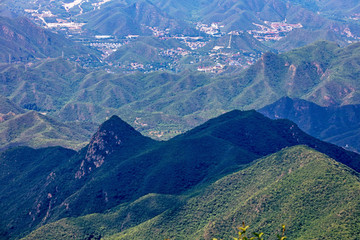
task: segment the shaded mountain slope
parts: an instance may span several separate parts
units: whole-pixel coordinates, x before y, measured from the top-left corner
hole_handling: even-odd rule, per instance
[[[47,204],[52,195],[48,195],[49,199],[43,199],[39,200],[39,192],[44,185],[48,185],[55,176],[53,169],[67,162],[69,158],[77,152],[59,147],[35,150],[27,147],[23,147],[7,151],[0,154],[1,169],[0,180],[1,184],[0,193],[0,204],[2,217],[0,221],[1,230],[0,239],[9,239],[8,231],[24,224],[24,221],[29,222],[24,216],[27,215],[31,220],[33,214],[36,214],[36,211],[47,211]],[[29,210],[29,212],[23,212]]]
[[[27,198],[25,193],[11,196],[21,202],[31,202],[33,207],[39,204],[48,210],[39,210],[35,207],[20,210],[30,214],[22,215],[23,223],[8,229],[10,237],[31,230],[45,223],[57,220],[64,217],[71,217],[98,212],[103,212],[122,203],[132,201],[149,193],[168,194],[180,194],[200,184],[207,184],[227,174],[246,167],[254,160],[287,147],[302,144],[308,145],[359,171],[360,167],[359,154],[348,152],[341,148],[318,140],[304,133],[293,123],[287,120],[271,120],[254,111],[232,111],[210,121],[184,134],[165,142],[158,142],[143,136],[130,126],[119,118],[114,116],[102,124],[87,146],[64,163],[56,166],[51,170],[56,176],[47,184],[41,186],[37,191],[37,198]],[[22,156],[15,150],[3,153],[15,159]],[[12,211],[3,214],[7,218],[11,218]],[[46,179],[48,175],[40,175],[38,179]],[[27,183],[22,186],[26,189]]]
[[[89,213],[99,211],[107,207],[102,204],[103,198],[92,197],[96,191],[84,192],[81,189],[88,185],[93,186],[97,186],[99,180],[107,187],[112,189],[116,188],[111,179],[105,179],[109,182],[103,181],[101,176],[99,179],[92,178],[94,172],[99,172],[97,168],[101,166],[115,150],[124,151],[122,156],[118,156],[117,160],[121,165],[121,161],[146,149],[148,144],[154,141],[142,136],[131,127],[125,123],[113,117],[103,124],[91,140],[89,145],[78,153],[71,150],[57,148],[59,153],[46,158],[41,152],[52,152],[52,148],[47,148],[36,150],[29,148],[16,148],[6,151],[1,154],[1,159],[6,165],[13,166],[12,162],[19,162],[18,171],[27,173],[28,166],[20,163],[27,160],[30,168],[35,168],[44,162],[51,161],[52,163],[44,169],[46,170],[30,173],[37,175],[32,177],[38,184],[34,184],[32,180],[26,181],[32,175],[27,175],[21,180],[23,183],[22,188],[23,190],[10,195],[6,190],[11,188],[16,189],[19,184],[15,181],[9,182],[11,178],[18,179],[17,172],[6,171],[6,179],[3,179],[3,183],[0,191],[2,194],[1,198],[6,198],[10,197],[16,201],[23,202],[16,205],[22,210],[20,211],[14,207],[8,207],[6,211],[2,212],[6,216],[6,222],[1,222],[2,230],[1,234],[7,237],[4,238],[14,237],[14,232],[18,235],[26,232],[26,231],[53,218],[59,218],[58,214],[64,214],[63,210],[67,211],[70,210],[72,214],[78,215],[84,211]],[[72,202],[81,199],[75,195],[86,196],[87,200],[81,198],[82,204],[88,201],[87,207],[83,206],[76,208],[74,203],[70,208],[67,201]],[[10,204],[15,206],[13,201],[2,201],[3,205]],[[27,189],[35,195],[29,194],[24,194]],[[32,156],[30,159],[27,155],[30,150]],[[117,165],[117,164],[108,167],[108,171]],[[55,210],[60,207],[62,210]],[[32,187],[36,185],[36,190]],[[17,160],[20,156],[21,160]],[[117,176],[112,174],[113,177]]]
[[[275,119],[284,118],[293,121],[303,130],[309,134],[325,141],[331,142],[340,146],[356,150],[358,153],[360,150],[357,139],[359,134],[360,106],[358,105],[348,105],[337,107],[322,107],[308,101],[299,99],[292,99],[285,97],[259,110],[259,112],[270,118]]]
[[[233,174],[228,175],[220,179],[209,186],[201,188],[191,194],[178,197],[166,195],[149,194],[129,204],[121,205],[104,214],[94,214],[78,218],[68,218],[43,226],[29,235],[24,239],[53,238],[75,235],[84,240],[90,236],[106,239],[157,239],[161,238],[180,239],[211,239],[215,237],[225,239],[237,235],[233,228],[239,225],[244,221],[251,226],[251,231],[263,231],[266,238],[273,237],[276,227],[286,223],[286,237],[293,239],[328,238],[357,239],[360,234],[357,230],[359,209],[359,196],[360,186],[359,175],[343,165],[312,149],[302,146],[296,146],[291,148],[287,148],[257,161],[247,168]]]

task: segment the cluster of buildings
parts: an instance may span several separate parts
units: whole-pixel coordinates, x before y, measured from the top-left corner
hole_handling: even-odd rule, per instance
[[[114,52],[119,48],[124,45],[124,43],[116,42],[102,42],[99,41],[95,42],[90,42],[89,46],[97,49],[103,52],[103,58],[105,58],[112,54]]]
[[[209,25],[201,23],[197,23],[196,28],[197,29],[200,31],[212,36],[217,37],[215,36],[220,36],[222,35],[220,27],[221,28],[225,27],[223,26],[219,26],[219,24],[217,23],[213,23]]]
[[[156,27],[151,27],[147,26],[148,29],[152,31],[153,35],[153,36],[158,37],[163,37],[169,35],[170,31],[170,29],[168,29],[162,30]]]
[[[301,23],[295,24],[290,24],[286,23],[286,19],[284,22],[274,22],[264,21],[265,25],[253,23],[257,28],[258,26],[258,30],[248,30],[247,32],[254,37],[260,41],[268,41],[272,40],[273,41],[277,41],[284,37],[286,33],[290,32],[295,29],[297,28],[301,28],[303,27]]]
[[[221,63],[217,63],[213,66],[209,66],[203,67],[205,66],[199,66],[197,69],[198,71],[208,73],[220,73],[224,71],[225,65],[219,64]]]
[[[207,34],[207,36],[199,34],[199,36],[185,36],[181,35],[171,36],[170,29],[161,29],[157,27],[144,26],[151,31],[153,36],[161,40],[177,39],[191,49],[187,50],[180,47],[160,50],[158,54],[167,58],[167,63],[158,63],[146,64],[135,62],[123,64],[119,63],[118,67],[125,71],[132,71],[136,70],[145,71],[152,71],[162,69],[171,69],[179,67],[184,62],[180,62],[182,56],[192,56],[192,61],[186,64],[193,64],[195,69],[202,72],[217,73],[224,71],[226,66],[246,67],[254,63],[259,56],[255,55],[251,56],[241,51],[236,53],[231,46],[231,37],[237,35],[244,34],[241,30],[229,32],[230,38],[229,42],[222,46],[215,46],[207,52],[204,50],[197,51],[203,48],[212,40],[225,35],[226,34],[222,31],[224,27],[217,23],[206,24],[202,23],[196,23],[196,29],[203,33]],[[70,20],[58,18],[49,11],[44,11],[40,13],[36,10],[27,9],[26,11],[39,20],[48,28],[59,31],[64,31],[69,36],[79,36],[78,41],[84,44],[102,51],[104,59],[122,46],[138,39],[141,35],[128,35],[120,39],[110,35],[85,36],[81,34],[84,23],[75,23]],[[303,27],[300,23],[296,24],[289,24],[285,22],[269,22],[265,21],[263,25],[254,23],[256,30],[250,30],[247,32],[260,41],[279,40],[287,33],[294,29]],[[69,9],[82,3],[82,0],[76,0],[66,5]],[[198,66],[203,62],[209,62],[213,62],[214,66]],[[105,0],[93,7],[99,7],[104,3],[111,0]],[[345,30],[344,33],[352,37],[350,30]],[[54,20],[49,22],[45,21],[50,18]]]
[[[178,55],[185,56],[190,54],[190,52],[182,48],[178,47],[179,48],[173,49],[174,48],[164,50],[160,52],[160,55],[165,56],[176,56]]]
[[[196,50],[205,46],[207,43],[204,39],[204,37],[199,37],[181,36],[176,36],[172,37],[168,37],[168,39],[173,38],[173,39],[177,39],[179,40],[187,46],[192,50]]]

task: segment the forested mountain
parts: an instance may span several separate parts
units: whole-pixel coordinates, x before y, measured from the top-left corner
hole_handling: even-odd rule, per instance
[[[103,214],[94,214],[76,218],[66,218],[40,228],[23,239],[56,238],[70,238],[77,235],[80,239],[92,238],[111,239],[156,239],[160,238],[181,239],[213,239],[214,237],[227,239],[238,235],[234,227],[241,226],[242,220],[251,226],[248,232],[264,232],[264,239],[273,239],[280,231],[282,223],[286,223],[286,236],[291,239],[334,238],[354,240],[358,238],[359,190],[360,192],[359,176],[351,170],[320,153],[303,146],[295,146],[258,160],[251,166],[235,173],[226,176],[206,187],[181,195],[149,194],[130,203],[121,205]]]
[[[252,231],[265,231],[264,239],[273,239],[280,224],[286,224],[286,236],[291,239],[359,239],[360,154],[359,140],[360,68],[360,4],[353,0],[249,0],[180,0],[36,0],[3,0],[0,7],[0,239],[186,239],[227,239],[237,234],[232,230],[244,221],[252,227]]]
[[[188,70],[180,73],[163,72],[120,74],[109,73],[102,70],[95,70],[86,69],[65,59],[60,58],[47,60],[27,67],[20,64],[16,65],[2,65],[0,70],[0,85],[3,90],[3,95],[22,107],[33,110],[44,112],[57,117],[63,121],[83,121],[100,123],[113,114],[117,114],[130,123],[137,129],[150,136],[166,139],[202,123],[212,117],[218,116],[225,111],[233,109],[258,109],[274,102],[282,97],[301,98],[315,103],[321,106],[338,106],[350,104],[359,104],[358,97],[359,85],[356,79],[359,71],[358,57],[360,48],[357,43],[341,49],[336,44],[328,42],[317,42],[317,43],[282,54],[267,53],[257,62],[244,71],[231,71],[213,75]],[[159,42],[150,40],[154,47]]]
[[[278,151],[287,147],[303,144],[318,150],[358,171],[360,167],[359,162],[360,156],[336,146],[318,140],[304,133],[293,123],[287,120],[271,120],[254,111],[232,111],[212,120],[184,134],[165,142],[158,142],[143,136],[119,118],[114,116],[100,126],[88,145],[77,153],[63,148],[48,148],[35,150],[28,148],[16,148],[4,152],[1,156],[2,165],[6,166],[1,175],[1,208],[4,209],[2,225],[4,229],[2,234],[9,237],[19,236],[44,224],[65,217],[74,217],[97,212],[103,212],[120,204],[130,202],[149,193],[166,194],[181,194],[197,186],[205,186],[225,175],[246,167],[256,159]]]

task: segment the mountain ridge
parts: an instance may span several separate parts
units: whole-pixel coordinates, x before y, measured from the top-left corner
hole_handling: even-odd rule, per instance
[[[47,223],[66,217],[74,217],[94,213],[101,213],[118,205],[135,200],[149,193],[166,194],[182,194],[196,186],[203,184],[208,184],[232,172],[246,168],[255,160],[278,151],[284,148],[301,144],[305,144],[331,156],[336,160],[360,171],[360,156],[355,153],[348,152],[341,148],[318,140],[302,132],[295,124],[288,120],[271,120],[253,110],[244,112],[236,110],[220,116],[188,132],[165,142],[159,142],[143,136],[117,117],[113,117],[103,124],[95,134],[90,144],[77,153],[73,153],[63,164],[56,165],[46,173],[35,178],[45,182],[51,172],[54,176],[46,185],[40,185],[35,198],[24,199],[24,195],[13,195],[14,201],[31,202],[33,207],[22,210],[33,214],[22,217],[23,223],[29,226],[28,231]],[[2,154],[11,158],[21,157],[22,149],[6,151]],[[25,226],[20,223],[11,234],[18,234]],[[13,207],[4,216],[18,216]],[[22,191],[27,191],[32,188],[25,183],[22,186]],[[40,203],[41,211],[35,210]]]
[[[278,152],[257,160],[249,167],[223,177],[200,190],[177,196],[150,194],[128,204],[118,206],[103,214],[93,214],[78,218],[67,218],[44,226],[31,233],[24,239],[29,240],[44,237],[71,236],[68,234],[75,234],[84,238],[91,236],[107,239],[142,239],[146,238],[199,239],[227,238],[237,234],[232,228],[244,221],[251,226],[252,231],[263,231],[267,237],[274,232],[274,226],[279,226],[285,222],[287,227],[286,236],[296,239],[319,237],[319,238],[342,237],[348,239],[355,239],[358,235],[355,228],[350,227],[357,224],[356,217],[360,187],[359,174],[354,172],[345,166],[310,148],[300,145],[284,149]],[[345,227],[333,229],[330,223]],[[322,201],[313,201],[321,196]],[[347,203],[342,202],[344,197],[348,199]],[[283,188],[285,192],[278,192]],[[263,220],[265,214],[267,221]],[[329,212],[330,208],[334,210]],[[140,213],[144,214],[138,217]]]
[[[288,97],[284,97],[273,103],[259,110],[259,112],[272,119],[286,118],[297,123],[300,128],[309,134],[323,140],[328,141],[343,147],[355,150],[355,151],[359,152],[359,148],[356,143],[357,133],[359,128],[358,124],[359,112],[359,105],[350,105],[326,107],[322,107],[311,102],[301,99],[292,99]]]

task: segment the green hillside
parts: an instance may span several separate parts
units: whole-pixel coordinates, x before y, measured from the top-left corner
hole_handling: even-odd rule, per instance
[[[27,146],[35,148],[54,146],[60,146],[78,150],[86,145],[91,136],[98,126],[94,123],[78,122],[68,122],[64,123],[59,121],[54,118],[49,116],[45,113],[41,113],[34,111],[28,111],[22,108],[7,98],[0,96],[0,151],[17,146]]]
[[[154,67],[160,65],[164,66],[172,61],[169,56],[165,56],[162,52],[166,50],[172,49],[176,49],[180,47],[184,49],[189,49],[186,45],[182,43],[178,40],[173,39],[165,40],[160,40],[154,37],[139,37],[138,39],[128,44],[121,47],[107,58],[106,57],[106,61],[113,63],[118,63],[128,65],[134,62],[143,64],[147,64],[151,63]]]
[[[18,114],[24,113],[25,112],[24,109],[23,109],[8,99],[0,95],[0,114],[4,115],[7,114],[11,113],[15,115]]]
[[[191,189],[211,183],[226,175],[248,167],[257,159],[285,148],[301,144],[309,146],[358,171],[360,170],[359,155],[316,139],[304,133],[293,123],[287,120],[271,120],[254,111],[231,111],[170,140],[159,142],[143,136],[132,127],[115,115],[101,125],[86,147],[66,158],[61,158],[42,171],[32,177],[40,183],[33,190],[33,180],[26,181],[28,175],[22,180],[21,191],[11,194],[12,202],[4,201],[2,206],[4,219],[8,219],[9,224],[4,226],[1,233],[8,238],[14,238],[21,236],[45,224],[50,223],[65,217],[77,217],[94,213],[103,213],[121,204],[129,203],[150,193],[163,194],[184,194]],[[49,148],[38,150],[19,148],[3,152],[1,158],[12,168],[12,161],[19,163],[18,172],[27,173],[27,165],[21,164],[28,159],[27,152],[31,151],[35,160],[28,163],[31,169],[42,162],[55,161],[39,155],[43,151],[53,151]],[[0,198],[10,198],[6,189],[17,188],[19,175],[8,171],[0,186]],[[59,154],[73,151],[59,149]]]
[[[0,151],[10,147],[19,146],[27,146],[35,148],[54,146],[60,146],[75,149],[80,149],[86,145],[92,133],[97,128],[92,124],[78,124],[74,123],[70,124],[66,124],[59,122],[52,118],[33,111],[31,111],[26,113],[17,115],[6,121],[0,123]]]
[[[359,228],[359,204],[360,188],[359,175],[343,165],[336,162],[325,155],[303,146],[295,146],[258,160],[248,168],[224,177],[210,185],[177,197],[173,196],[150,194],[129,204],[119,206],[104,214],[93,214],[78,218],[68,218],[44,226],[29,235],[24,239],[50,239],[77,236],[78,239],[85,239],[91,236],[95,238],[110,239],[209,239],[215,238],[228,239],[236,234],[234,227],[239,226],[243,220],[251,226],[251,231],[263,231],[265,239],[272,239],[282,224],[286,224],[286,236],[290,239],[358,239],[360,235]]]
[[[313,31],[306,29],[295,29],[286,36],[271,46],[281,52],[285,52],[290,49],[294,49],[298,48],[314,43],[318,41],[324,41],[324,40],[337,43],[341,46],[345,46],[348,44],[342,38],[332,31],[328,30],[317,30]]]
[[[167,139],[192,128],[226,111],[234,109],[258,109],[286,96],[308,100],[322,106],[360,104],[359,92],[360,86],[358,82],[360,45],[356,43],[344,48],[329,42],[319,42],[282,54],[267,53],[257,62],[244,71],[230,70],[220,74],[209,74],[188,70],[178,73],[159,71],[148,73],[135,73],[131,74],[111,73],[101,70],[92,71],[60,58],[47,60],[29,67],[18,65],[1,65],[0,70],[0,86],[3,90],[2,94],[22,107],[47,113],[64,121],[83,121],[101,123],[114,114],[118,115],[146,135],[158,139]],[[152,38],[143,38],[138,41],[152,54],[161,62],[164,57],[156,55],[158,46],[168,47],[177,46],[172,42],[156,41]],[[136,61],[150,61],[146,59],[136,59],[137,55],[125,50],[127,54],[120,56],[130,62],[132,57]],[[218,39],[225,42],[230,36]],[[238,39],[234,36],[234,44]]]

